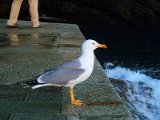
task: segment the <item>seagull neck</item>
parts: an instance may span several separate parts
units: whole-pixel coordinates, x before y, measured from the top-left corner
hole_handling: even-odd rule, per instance
[[[80,58],[82,59],[91,60],[93,59],[94,61],[94,52],[90,50],[82,50],[82,54]]]

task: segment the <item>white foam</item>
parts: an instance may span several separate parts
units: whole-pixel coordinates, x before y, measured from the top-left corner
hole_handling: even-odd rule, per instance
[[[148,120],[160,120],[160,80],[156,79],[151,78],[153,77],[148,76],[141,72],[141,70],[133,71],[128,68],[120,67],[121,66],[113,67],[114,65],[111,63],[108,64],[106,64],[106,72],[107,76],[111,78],[125,80],[127,84],[131,83],[127,86],[131,86],[132,83],[132,89],[134,86],[134,94],[133,91],[132,93],[133,89],[128,91],[127,95],[131,104],[136,108],[139,113],[144,115]],[[149,108],[148,105],[151,105],[152,108]],[[139,84],[143,82],[143,86]],[[151,89],[148,89],[149,87]],[[128,80],[129,82],[127,82]],[[145,89],[146,87],[147,89]],[[145,91],[142,91],[143,90]],[[151,93],[148,93],[149,92]]]

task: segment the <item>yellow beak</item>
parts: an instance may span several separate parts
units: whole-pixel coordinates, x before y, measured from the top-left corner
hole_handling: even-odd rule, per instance
[[[107,48],[107,46],[103,44],[100,44],[96,47],[101,48]]]

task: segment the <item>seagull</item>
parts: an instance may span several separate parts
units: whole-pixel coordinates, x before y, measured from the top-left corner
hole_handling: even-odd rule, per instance
[[[28,81],[22,81],[17,83],[19,83],[27,85],[32,85],[32,89],[35,89],[40,87],[49,86],[60,86],[69,87],[70,89],[70,101],[72,105],[81,106],[83,103],[83,101],[77,99],[77,100],[75,99],[74,94],[74,89],[73,89],[75,85],[84,81],[88,79],[91,74],[93,70],[94,64],[94,50],[97,48],[107,48],[107,46],[103,44],[100,44],[94,40],[90,39],[85,41],[84,41],[82,45],[82,52],[81,56],[76,59],[72,60],[72,61],[61,66],[53,70],[46,72],[38,77],[36,80]]]

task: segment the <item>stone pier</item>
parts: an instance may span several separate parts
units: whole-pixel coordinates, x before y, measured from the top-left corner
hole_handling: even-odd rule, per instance
[[[23,86],[10,84],[19,81],[30,79],[32,79],[46,71],[58,67],[58,66],[75,58],[81,54],[81,45],[84,40],[84,37],[79,29],[77,25],[73,24],[51,23],[41,23],[41,28],[32,29],[30,22],[24,21],[18,21],[18,28],[6,28],[6,19],[0,19],[0,120],[131,120],[131,116],[127,109],[124,105],[122,100],[116,92],[110,82],[105,75],[102,68],[97,60],[95,60],[95,66],[94,71],[91,76],[88,80],[80,84],[75,87],[75,97],[82,100],[86,103],[80,107],[70,105],[69,98],[69,88],[53,87],[46,87],[33,90],[28,87],[23,89]]]

